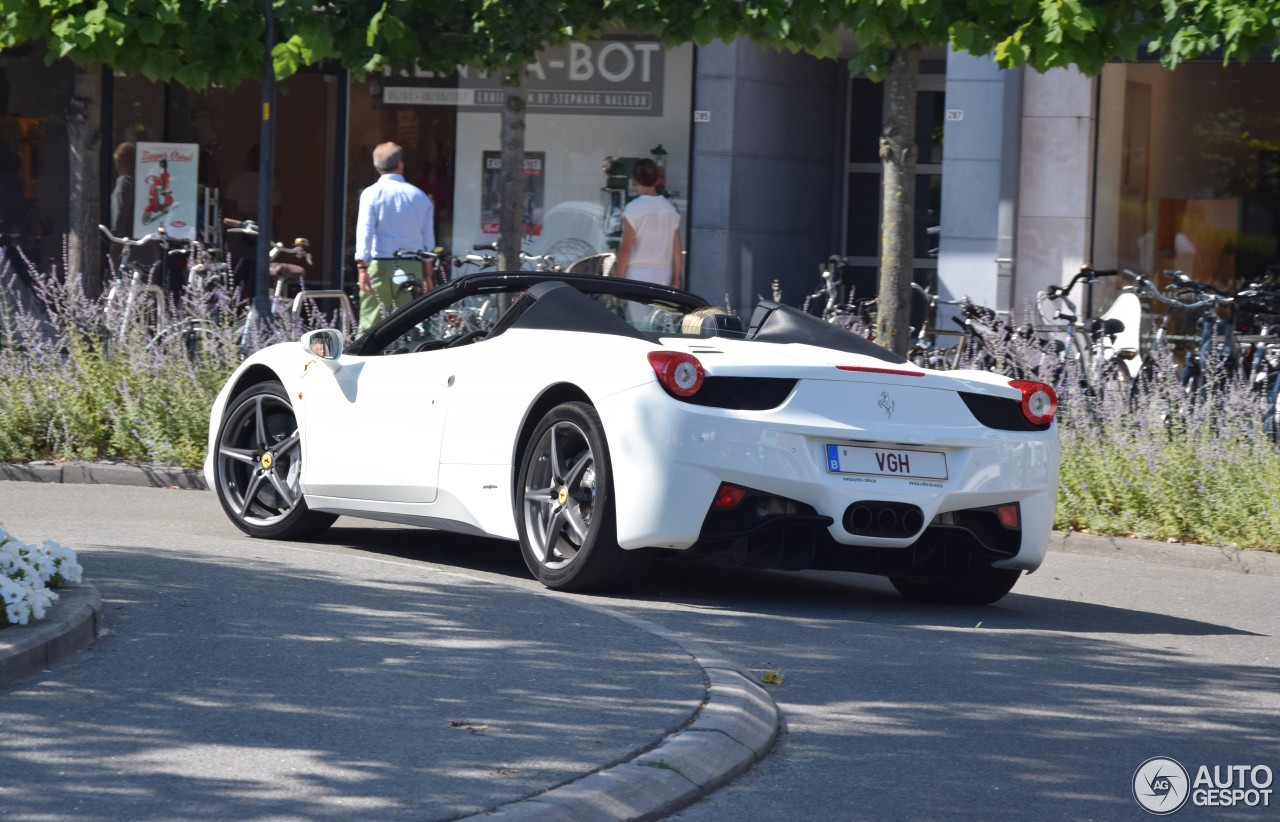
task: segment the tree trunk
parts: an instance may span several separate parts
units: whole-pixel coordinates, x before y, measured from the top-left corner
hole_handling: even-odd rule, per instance
[[[525,203],[527,188],[525,173],[525,125],[527,78],[526,68],[522,64],[519,69],[506,75],[504,79],[505,98],[501,121],[501,200],[499,214],[498,270],[517,270],[521,268],[520,255],[525,223]]]
[[[881,259],[876,335],[876,343],[904,356],[910,345],[910,300],[913,275],[914,241],[915,176],[917,152],[915,144],[916,116],[916,97],[920,47],[911,46],[896,50],[885,84],[884,95],[886,103],[879,153],[883,165]]]
[[[67,108],[66,122],[69,151],[69,224],[67,248],[67,277],[82,276],[85,293],[94,299],[102,292],[102,239],[98,226],[102,219],[100,197],[102,67],[96,62],[75,68],[73,92]]]

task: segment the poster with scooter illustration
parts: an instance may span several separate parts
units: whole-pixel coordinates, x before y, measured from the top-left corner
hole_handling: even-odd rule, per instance
[[[197,180],[199,149],[198,144],[138,142],[136,154],[135,187],[133,232],[135,239],[155,232],[162,226],[171,237],[178,239],[192,239],[195,235],[197,216]]]

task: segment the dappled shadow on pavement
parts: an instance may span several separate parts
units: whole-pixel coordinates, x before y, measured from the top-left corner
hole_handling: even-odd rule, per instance
[[[605,615],[513,589],[394,563],[263,543],[255,559],[109,546],[82,546],[82,559],[103,597],[111,634],[73,663],[0,692],[0,816],[12,819],[364,818],[425,820],[450,818],[518,799],[635,755],[687,722],[705,694],[700,669],[676,646]]]
[[[713,820],[747,804],[760,820],[784,815],[796,796],[831,796],[808,772],[846,775],[839,795],[860,798],[857,810],[812,804],[809,813],[843,819],[916,818],[941,819],[1131,819],[1143,814],[1130,795],[1130,778],[1141,763],[1152,756],[1173,756],[1194,770],[1198,764],[1272,764],[1280,761],[1280,645],[1272,634],[1234,627],[1229,603],[1223,603],[1220,620],[1198,620],[1128,608],[1015,593],[986,609],[931,606],[905,602],[882,580],[854,575],[765,573],[669,567],[654,577],[652,590],[633,597],[633,607],[655,619],[659,602],[679,601],[696,609],[684,615],[689,631],[716,638],[716,649],[750,667],[783,670],[785,682],[772,690],[791,727],[780,748],[742,788],[731,786],[709,802],[679,815],[682,820]],[[1188,808],[1180,814],[1194,818],[1257,819],[1260,808]],[[1203,650],[1208,646],[1234,660],[1229,665],[1208,660]],[[750,791],[750,801],[734,804],[737,790]]]
[[[1018,590],[991,607],[943,607],[907,602],[882,579],[852,574],[762,572],[662,562],[647,581],[630,594],[592,600],[680,631],[758,674],[770,668],[785,672],[784,683],[771,688],[790,726],[776,750],[743,779],[678,815],[681,820],[791,819],[801,807],[808,819],[1132,819],[1143,813],[1130,794],[1130,780],[1138,765],[1151,756],[1173,756],[1188,765],[1280,762],[1280,647],[1272,634],[1236,617],[1224,601],[1217,618],[1188,618],[1178,608],[1154,609],[1088,600],[1076,590],[1048,597]],[[531,585],[513,543],[447,538],[396,548],[392,536],[351,532],[360,539],[341,544]],[[1131,585],[1157,590],[1196,583],[1184,570],[1152,567],[1149,579],[1134,578]],[[1179,816],[1221,819],[1257,818],[1258,810],[1186,807]],[[1230,663],[1210,661],[1204,650],[1226,650]],[[1267,584],[1241,576],[1230,584]]]

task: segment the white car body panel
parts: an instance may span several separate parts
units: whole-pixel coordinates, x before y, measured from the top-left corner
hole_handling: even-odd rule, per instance
[[[344,353],[337,361],[320,359],[293,342],[254,353],[234,374],[214,403],[205,473],[212,487],[218,429],[233,388],[247,375],[279,378],[293,403],[303,443],[302,489],[310,509],[515,539],[517,439],[535,403],[550,386],[571,386],[600,414],[612,464],[618,545],[627,550],[648,547],[686,549],[697,543],[712,501],[723,481],[805,503],[834,520],[826,531],[839,546],[909,547],[915,539],[857,536],[846,531],[840,517],[854,501],[885,501],[918,505],[926,523],[947,512],[1017,502],[1022,506],[1022,544],[1016,555],[994,565],[1034,571],[1044,559],[1056,502],[1059,457],[1056,424],[1043,431],[996,430],[975,421],[957,390],[1020,398],[1007,378],[984,372],[933,372],[806,344],[722,338],[668,337],[656,342],[628,337],[516,326],[493,338],[456,348],[370,357]],[[645,354],[663,349],[688,351],[699,359],[708,377],[748,376],[798,379],[795,390],[776,408],[756,412],[697,405],[675,399],[661,387]],[[830,473],[825,450],[828,444],[923,450],[945,454],[948,477],[942,480]]]

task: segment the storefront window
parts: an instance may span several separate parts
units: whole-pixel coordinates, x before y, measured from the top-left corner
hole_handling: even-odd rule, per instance
[[[686,232],[693,55],[692,45],[664,51],[655,39],[618,37],[548,49],[530,69],[525,146],[529,193],[525,205],[526,225],[525,250],[535,254],[553,254],[564,264],[614,247],[610,219],[629,195],[609,175],[639,158],[653,158],[665,167],[665,193],[681,213]],[[436,203],[437,242],[456,255],[497,239],[497,173],[500,160],[500,108],[502,93],[496,78],[468,68],[446,78],[423,72],[403,72],[352,85],[346,237],[353,239],[358,192],[377,178],[371,163],[372,147],[390,139],[406,148],[406,178],[428,192]]]
[[[17,252],[27,255],[36,269],[45,272],[61,267],[63,238],[67,230],[68,154],[65,107],[72,94],[73,70],[69,62],[45,66],[43,50],[33,45],[7,50],[0,58],[0,247],[21,277],[29,275]]]
[[[853,288],[855,295],[870,297],[878,293],[879,281],[883,165],[878,153],[884,118],[884,85],[859,76],[850,82],[850,115],[846,194],[845,257],[844,284]],[[913,227],[914,281],[932,290],[936,280],[938,236],[937,231],[941,210],[943,143],[943,126],[945,115],[945,61],[929,59],[922,61],[916,99],[916,122],[915,141],[917,152]]]
[[[384,88],[399,86],[397,78],[377,78],[363,83],[352,83],[349,122],[349,142],[345,218],[346,248],[353,248],[360,191],[376,181],[379,176],[372,163],[373,148],[384,142],[396,142],[404,148],[405,179],[427,193],[433,200],[437,246],[451,247],[457,107],[451,105],[413,104],[386,104],[383,99]],[[432,84],[416,88],[431,89],[456,87],[456,77],[438,81],[433,78],[418,81]],[[356,282],[352,259],[343,260],[347,273],[346,282]]]
[[[264,214],[258,200],[261,93],[259,83],[246,83],[234,89],[189,90],[180,86],[152,83],[140,78],[115,77],[112,99],[111,145],[106,148],[114,153],[123,143],[158,142],[195,146],[197,157],[197,219],[200,239],[226,246],[236,267],[237,283],[249,294],[255,250],[253,239],[220,230],[222,218],[259,221]],[[279,84],[275,109],[275,156],[272,195],[273,239],[292,246],[299,237],[309,240],[313,263],[304,267],[310,287],[326,286],[336,281],[335,261],[338,253],[326,240],[335,233],[333,215],[340,192],[335,180],[342,167],[335,116],[340,95],[345,94],[345,76],[339,73],[316,71],[297,74]],[[136,191],[146,197],[145,181]]]
[[[1229,289],[1263,278],[1280,260],[1280,115],[1274,107],[1275,90],[1280,80],[1280,68],[1268,63],[1228,66],[1194,62],[1170,71],[1156,65],[1112,65],[1102,72],[1099,126],[1094,263],[1101,266],[1119,265],[1148,274],[1177,269],[1197,280]]]

